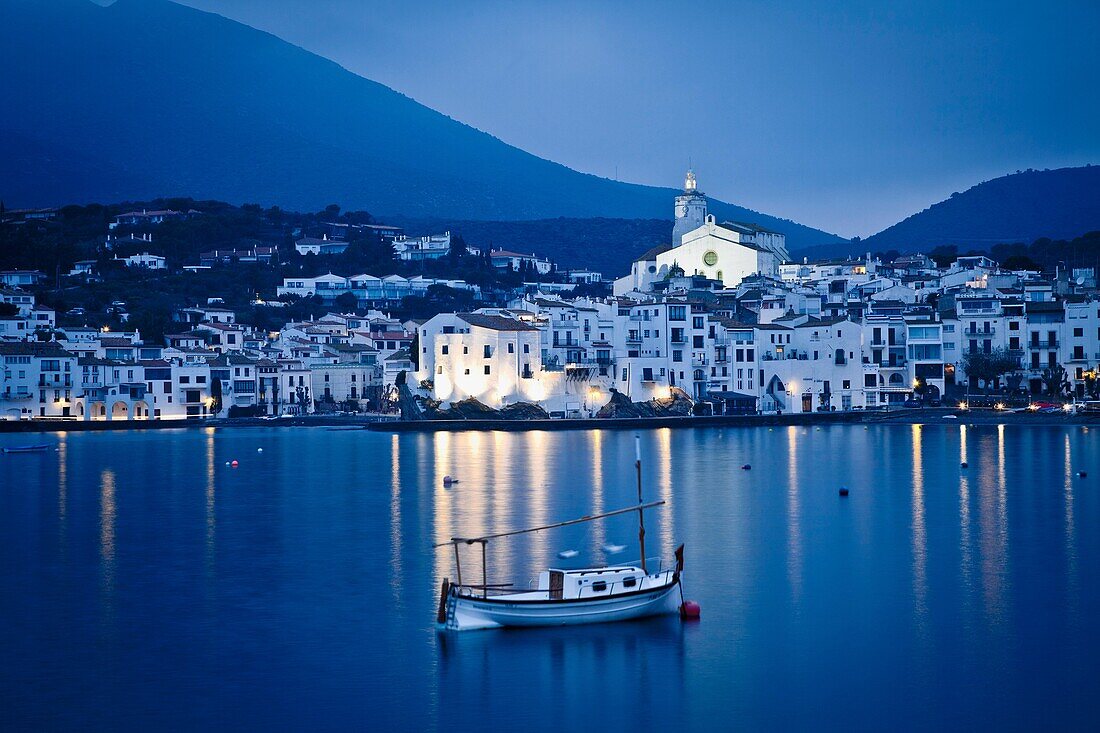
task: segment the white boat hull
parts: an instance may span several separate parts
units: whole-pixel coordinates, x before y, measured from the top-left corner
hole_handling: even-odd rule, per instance
[[[512,627],[556,626],[616,622],[678,612],[680,599],[679,578],[666,585],[634,592],[593,598],[538,601],[509,601],[498,597],[486,599],[452,592],[447,599],[445,628],[452,630],[470,630]]]

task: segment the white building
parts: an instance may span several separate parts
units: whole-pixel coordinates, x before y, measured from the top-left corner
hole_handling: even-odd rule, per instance
[[[632,263],[631,273],[614,281],[614,295],[623,295],[632,291],[649,292],[656,282],[666,280],[681,271],[685,274],[701,276],[720,283],[722,287],[734,287],[751,275],[758,274],[779,279],[780,265],[789,259],[784,235],[753,224],[734,222],[717,222],[714,216],[707,213],[705,197],[697,190],[694,175],[689,171],[684,192],[676,200],[672,245],[655,246]]]
[[[125,257],[116,257],[116,261],[121,261],[128,267],[142,268],[152,270],[162,270],[166,269],[166,258],[145,252]]]
[[[394,250],[398,258],[405,261],[417,261],[431,259],[437,259],[445,256],[449,253],[451,246],[451,232],[447,231],[443,234],[418,237],[408,237],[404,235],[397,236],[393,241]]]

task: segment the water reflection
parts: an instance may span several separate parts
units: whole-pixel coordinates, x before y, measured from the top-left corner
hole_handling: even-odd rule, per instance
[[[67,432],[63,431],[58,433],[57,459],[58,463],[58,486],[59,550],[63,554],[66,547],[65,540],[68,498],[68,447]]]
[[[100,557],[101,593],[103,601],[105,620],[109,621],[113,616],[113,598],[115,586],[116,562],[115,534],[116,530],[116,520],[115,473],[109,469],[103,469],[100,478],[100,534],[99,541]]]
[[[792,597],[796,603],[800,599],[802,584],[802,550],[800,500],[800,487],[798,463],[798,429],[790,425],[787,430],[788,455],[787,459],[788,473],[787,487],[788,574]]]
[[[979,503],[979,542],[981,558],[981,582],[985,612],[991,625],[998,626],[1004,621],[1007,565],[1007,530],[1004,497],[1004,433],[1002,425],[998,427],[996,440],[984,434],[978,443],[981,466],[978,481]]]
[[[923,626],[927,613],[927,535],[925,523],[924,482],[922,443],[922,426],[915,423],[912,427],[912,537],[914,609],[918,622]]]
[[[206,480],[205,495],[205,556],[206,570],[208,575],[213,571],[215,556],[216,517],[215,511],[216,497],[216,471],[215,432],[214,428],[209,427],[205,429]]]
[[[615,730],[651,730],[655,721],[683,720],[685,702],[685,626],[674,616],[634,622],[570,628],[531,629],[520,632],[449,633],[436,635],[439,663],[436,690],[446,727],[458,730],[476,730],[492,725],[512,730],[544,730],[552,726],[564,730],[588,730],[606,727]]]
[[[971,496],[968,451],[968,434],[966,425],[959,425],[960,442],[959,455],[960,466],[968,466],[961,470],[959,484],[960,557],[960,572],[963,584],[967,592],[964,601],[969,604],[970,592],[972,588],[972,570],[973,562],[971,512],[970,506]]]
[[[656,437],[658,445],[657,458],[657,470],[659,475],[658,492],[659,499],[666,502],[665,506],[659,507],[655,515],[659,520],[661,545],[659,554],[663,559],[671,556],[674,544],[671,506],[673,498],[672,478],[673,468],[672,439],[674,431],[670,428],[663,428],[656,431]],[[646,499],[644,483],[643,486],[643,499]],[[647,549],[647,555],[653,556],[653,552]]]
[[[1068,432],[1064,437],[1064,447],[1063,466],[1064,482],[1063,486],[1065,534],[1065,548],[1067,572],[1067,605],[1071,623],[1076,623],[1078,599],[1077,566],[1077,557],[1075,537],[1074,498],[1073,480],[1074,476],[1070,436]]]
[[[394,602],[399,603],[401,596],[401,584],[405,580],[402,569],[401,493],[400,456],[400,437],[396,433],[391,436],[390,457],[391,469],[390,504],[390,584]]]

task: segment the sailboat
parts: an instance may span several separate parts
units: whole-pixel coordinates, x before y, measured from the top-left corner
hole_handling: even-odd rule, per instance
[[[644,503],[642,499],[640,439],[635,437],[638,503],[633,506],[546,525],[474,537],[452,537],[449,541],[436,544],[435,548],[453,546],[457,581],[443,579],[436,621],[440,629],[455,631],[512,627],[555,626],[622,621],[676,612],[684,605],[682,586],[684,563],[684,546],[677,547],[673,566],[650,568],[646,558],[644,511],[663,505],[664,501]],[[513,584],[492,584],[488,583],[487,544],[492,540],[600,520],[633,512],[638,514],[640,560],[638,565],[621,565],[567,570],[552,567],[540,572],[533,588],[518,591]],[[463,584],[459,547],[481,545],[482,584]]]

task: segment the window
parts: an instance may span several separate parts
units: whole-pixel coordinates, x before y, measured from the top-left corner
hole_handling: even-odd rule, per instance
[[[672,350],[672,362],[683,362],[683,352],[680,350]]]
[[[510,354],[514,353],[514,343],[510,342],[508,344],[508,353]]]
[[[440,365],[441,366],[437,366],[437,374],[441,375],[443,372],[443,367]]]
[[[704,329],[704,318],[700,316],[695,316],[697,317],[693,317],[693,329]]]
[[[189,384],[190,382],[190,376],[184,375],[180,375],[179,380],[180,384]]]
[[[485,365],[484,368],[484,373],[485,375],[489,375],[491,373],[491,369],[490,365]]]
[[[1074,328],[1073,331],[1073,335],[1075,338],[1079,338],[1083,337],[1083,328]]]
[[[447,355],[449,352],[449,346],[447,345],[442,345],[441,350],[442,355]]]
[[[529,344],[524,344],[523,347],[523,352],[524,354],[528,354],[530,353],[530,349]]]
[[[700,349],[704,348],[704,335],[694,335],[693,338],[693,348]]]
[[[686,320],[686,306],[670,306],[668,310],[668,316],[669,320],[678,321],[682,321]]]
[[[483,358],[491,358],[491,349],[490,345],[483,345]]]
[[[602,592],[606,591],[607,587],[606,581],[597,581],[592,584],[592,588],[593,592]]]

